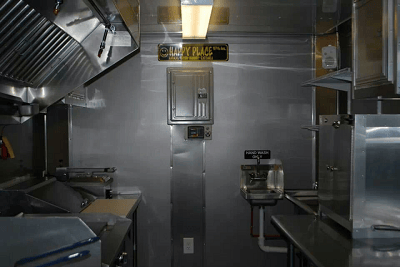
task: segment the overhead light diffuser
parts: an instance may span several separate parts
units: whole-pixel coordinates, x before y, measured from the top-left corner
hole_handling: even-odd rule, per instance
[[[211,15],[213,4],[213,0],[181,0],[182,26],[182,39],[205,39],[206,37]]]

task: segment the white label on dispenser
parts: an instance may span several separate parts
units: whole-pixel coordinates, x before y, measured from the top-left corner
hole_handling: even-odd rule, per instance
[[[108,34],[106,43],[106,47],[112,46],[129,47],[131,46],[132,40],[131,35],[126,31],[117,31],[114,33],[112,33],[111,30]]]

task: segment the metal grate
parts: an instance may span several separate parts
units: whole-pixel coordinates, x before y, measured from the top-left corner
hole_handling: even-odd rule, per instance
[[[90,61],[83,49],[78,42],[21,0],[8,0],[0,2],[0,25],[5,25],[0,28],[0,75],[4,77],[24,84],[30,87],[36,87],[43,86],[62,70],[66,72],[62,79],[67,79],[77,75],[81,76],[93,71]]]

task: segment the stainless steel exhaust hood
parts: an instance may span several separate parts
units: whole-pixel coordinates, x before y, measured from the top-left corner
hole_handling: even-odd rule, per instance
[[[70,0],[66,1],[54,0],[37,1],[33,0],[6,0],[0,2],[0,124],[23,123],[31,115],[44,110],[50,105],[60,100],[70,92],[82,85],[127,56],[133,53],[139,48],[140,36],[139,0]],[[54,10],[58,2],[58,15]]]

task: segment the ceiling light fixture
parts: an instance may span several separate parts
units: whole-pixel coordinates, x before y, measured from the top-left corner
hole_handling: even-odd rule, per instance
[[[207,34],[208,26],[210,21],[211,13],[213,5],[213,0],[181,0],[182,26],[182,39],[205,39]]]

